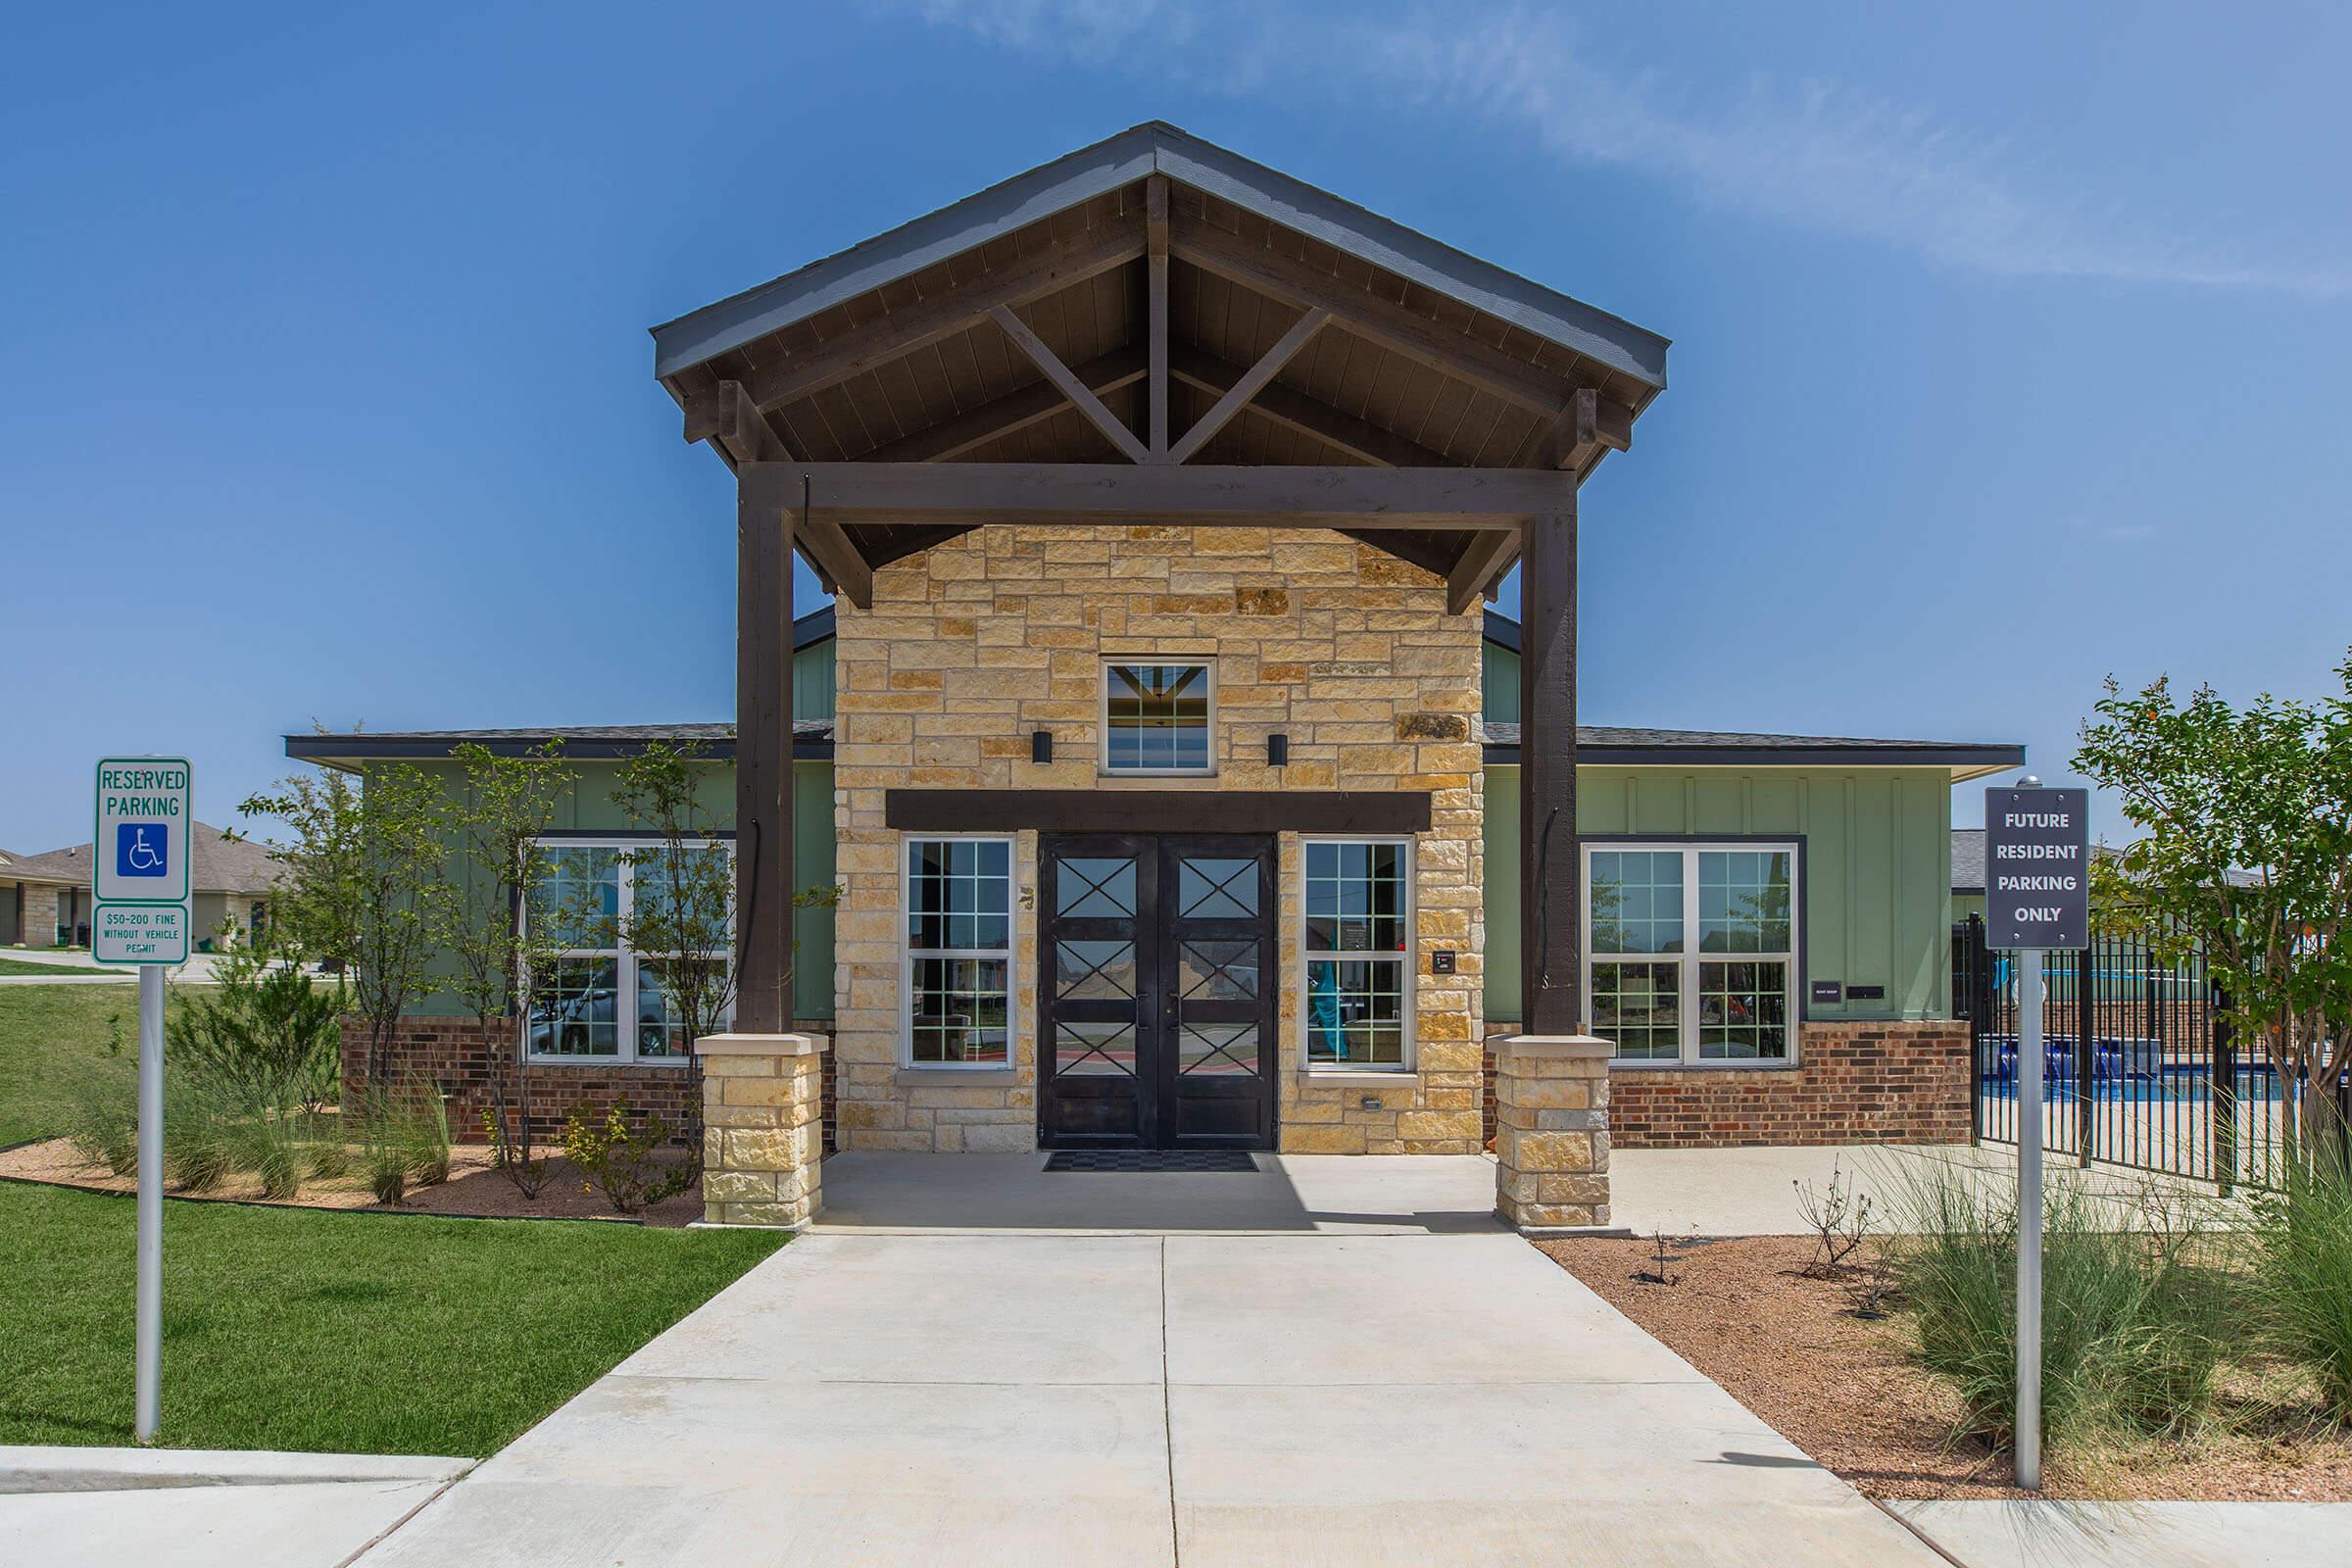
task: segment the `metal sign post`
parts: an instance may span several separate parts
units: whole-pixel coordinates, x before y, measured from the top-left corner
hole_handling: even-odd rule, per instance
[[[142,1445],[153,1442],[159,1426],[163,1155],[164,966],[187,961],[190,919],[191,772],[185,758],[109,758],[96,766],[92,955],[97,962],[139,966],[139,1073],[137,1097],[137,1144],[134,1437]]]
[[[2041,1420],[2041,1266],[2043,1207],[2044,953],[2049,949],[2079,950],[2088,946],[2087,791],[2081,789],[2044,789],[2029,774],[2018,788],[1987,789],[1985,807],[1987,946],[2014,950],[2018,957],[2019,1154],[2015,1448],[2016,1483],[2026,1491],[2039,1490]]]

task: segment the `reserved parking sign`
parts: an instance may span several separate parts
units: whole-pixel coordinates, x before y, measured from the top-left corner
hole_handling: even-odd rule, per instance
[[[2089,945],[2087,790],[2080,788],[1992,788],[1985,793],[1986,941],[1991,949],[2075,951]]]
[[[100,760],[96,769],[92,949],[96,961],[131,965],[178,964],[187,960],[190,941],[191,771],[188,760],[176,758],[108,758]]]

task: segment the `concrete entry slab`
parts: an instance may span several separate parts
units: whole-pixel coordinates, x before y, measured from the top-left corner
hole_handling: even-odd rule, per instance
[[[1328,1234],[1309,1229],[1283,1234],[1173,1234],[1155,1237],[808,1233],[763,1263],[457,1486],[362,1560],[367,1564],[934,1563],[1512,1563],[1747,1564],[1761,1540],[1811,1567],[1934,1565],[1928,1548],[1522,1241],[1507,1234]]]
[[[1109,1234],[1238,1233],[1499,1233],[1504,1229],[1494,1215],[1494,1167],[1491,1158],[1477,1155],[1397,1156],[1256,1154],[1254,1174],[1044,1173],[1045,1154],[944,1154],[857,1152],[835,1155],[824,1163],[825,1205],[815,1224],[821,1232],[1031,1231]]]

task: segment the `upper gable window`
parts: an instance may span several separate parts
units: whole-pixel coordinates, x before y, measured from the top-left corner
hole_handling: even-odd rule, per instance
[[[1210,738],[1214,715],[1214,666],[1207,661],[1110,661],[1104,664],[1103,771],[1113,774],[1207,774],[1213,771]]]

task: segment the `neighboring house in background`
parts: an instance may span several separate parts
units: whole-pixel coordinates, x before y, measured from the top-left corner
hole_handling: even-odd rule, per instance
[[[1950,833],[1950,872],[1951,917],[1954,922],[1964,921],[1972,916],[1982,917],[1985,911],[1984,829],[1953,828]]]
[[[91,845],[83,844],[33,856],[0,855],[0,945],[88,947],[92,906]],[[218,827],[192,820],[190,871],[191,916],[199,951],[217,951],[224,926],[233,942],[250,942],[266,925],[269,897],[283,871],[266,846],[226,836]]]

